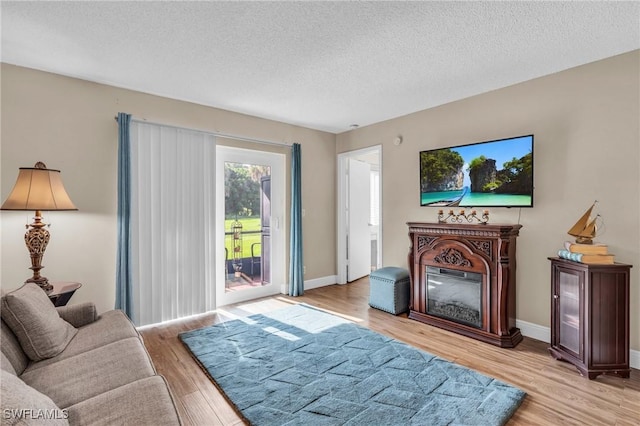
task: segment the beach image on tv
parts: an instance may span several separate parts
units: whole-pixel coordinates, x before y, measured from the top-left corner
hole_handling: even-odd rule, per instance
[[[531,207],[533,194],[533,135],[508,139],[420,152],[420,174],[421,206],[429,206],[488,207],[492,206],[513,207]]]

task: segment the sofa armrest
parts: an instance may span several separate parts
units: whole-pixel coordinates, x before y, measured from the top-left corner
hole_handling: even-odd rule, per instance
[[[77,328],[84,326],[95,321],[98,317],[94,303],[86,302],[75,305],[56,307],[56,309],[61,318]]]

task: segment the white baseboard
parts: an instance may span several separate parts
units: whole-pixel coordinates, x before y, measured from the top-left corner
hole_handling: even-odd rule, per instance
[[[331,275],[333,276],[328,276],[304,281],[304,290],[308,290],[322,287],[335,284],[337,283],[337,275]],[[281,294],[288,294],[288,284],[283,284],[285,285],[281,285]]]
[[[516,325],[520,330],[523,336],[529,337],[538,340],[548,343],[550,343],[550,328],[548,327],[540,326],[540,325],[516,319]]]
[[[304,281],[304,289],[306,290],[318,288],[330,285],[337,284],[337,275],[331,275],[333,276],[328,276]]]
[[[543,342],[550,343],[550,328],[520,320],[516,320],[516,325],[521,331],[522,335],[531,338],[542,341]],[[640,351],[630,350],[629,359],[631,368],[640,369]]]
[[[637,369],[640,369],[640,351],[632,350],[630,350],[630,367]]]

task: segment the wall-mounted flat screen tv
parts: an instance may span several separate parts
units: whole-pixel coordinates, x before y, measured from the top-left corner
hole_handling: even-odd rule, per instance
[[[533,134],[504,139],[489,141],[438,149],[428,150],[420,152],[420,186],[421,206],[445,207],[449,206],[472,207],[533,207]]]

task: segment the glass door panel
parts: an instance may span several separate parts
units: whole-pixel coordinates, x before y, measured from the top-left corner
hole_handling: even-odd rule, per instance
[[[267,165],[230,162],[226,160],[224,164],[225,172],[225,234],[226,272],[225,292],[236,291],[242,291],[263,285],[267,285],[269,281],[263,279],[262,271],[269,268],[268,261],[265,261],[263,254],[269,252],[269,247],[264,247],[263,229],[269,232],[271,213],[270,204],[263,201],[271,195],[264,194],[264,186],[262,182],[271,180],[271,167]]]
[[[218,213],[218,227],[224,227],[224,241],[219,243],[224,247],[224,274],[218,280],[216,293],[219,306],[279,293],[284,285],[284,236],[282,224],[284,207],[284,155],[266,152],[218,146],[218,165],[220,174],[218,180],[218,205],[223,214]]]
[[[575,274],[559,271],[559,296],[560,300],[559,307],[559,345],[570,351],[575,353],[578,358],[580,354],[580,329],[579,276]]]

